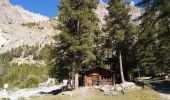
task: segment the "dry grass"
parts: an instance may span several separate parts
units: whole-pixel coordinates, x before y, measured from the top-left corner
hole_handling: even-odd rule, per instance
[[[81,88],[77,90],[72,92],[73,95],[71,96],[59,94],[57,95],[53,95],[52,97],[52,95],[40,97],[35,97],[30,100],[167,100],[162,98],[157,94],[157,93],[152,90],[146,90],[144,89],[132,91],[125,94],[120,94],[116,96],[106,96],[99,90],[98,90],[91,88],[87,89],[83,88]]]

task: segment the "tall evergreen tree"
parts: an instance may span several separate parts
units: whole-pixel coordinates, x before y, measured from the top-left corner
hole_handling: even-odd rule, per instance
[[[143,51],[141,48],[141,51],[139,55],[142,55],[140,56],[141,62],[140,60],[140,65],[145,66],[147,65],[152,71],[156,69],[161,69],[163,72],[163,69],[167,69],[170,63],[170,57],[169,53],[170,47],[170,39],[169,35],[170,31],[170,19],[169,21],[170,15],[170,1],[168,0],[143,0],[137,5],[143,6],[145,10],[145,12],[139,19],[143,22],[141,23],[142,31],[139,37],[139,41],[141,41],[140,46],[143,47]],[[144,64],[146,65],[141,65]]]
[[[52,46],[51,54],[51,58],[53,62],[53,66],[51,70],[51,73],[57,77],[61,77],[61,79],[66,78],[76,79],[75,80],[75,88],[77,88],[79,83],[78,80],[79,75],[78,72],[87,67],[84,65],[86,65],[91,61],[96,59],[93,48],[94,44],[93,38],[94,34],[96,31],[96,27],[98,27],[98,19],[93,11],[96,8],[97,2],[96,0],[61,0],[61,2],[59,6],[59,10],[60,10],[58,17],[59,22],[59,26],[58,26],[61,31],[60,34],[55,36],[56,44]]]
[[[108,32],[108,38],[107,43],[109,47],[109,44],[112,49],[113,54],[113,56],[115,52],[118,56],[119,60],[120,71],[121,79],[122,82],[125,82],[123,70],[124,67],[124,69],[127,67],[123,66],[125,67],[122,66],[125,65],[126,61],[127,50],[128,48],[132,43],[133,34],[134,34],[131,29],[132,29],[133,25],[130,22],[131,15],[129,13],[129,9],[126,4],[123,0],[109,0],[108,5],[109,3],[108,12],[109,10],[109,14],[106,18],[107,24],[106,29]],[[122,61],[122,57],[123,55],[124,61]],[[122,62],[123,62],[125,63],[123,64]]]

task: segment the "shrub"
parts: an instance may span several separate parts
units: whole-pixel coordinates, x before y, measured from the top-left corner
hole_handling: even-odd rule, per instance
[[[19,100],[28,100],[28,99],[24,97],[20,97],[20,98],[17,99]]]
[[[47,50],[48,50],[50,46],[49,45],[45,45],[39,52],[38,54],[34,53],[33,55],[33,59],[36,60],[45,60],[46,59],[48,54]]]
[[[34,75],[30,75],[26,78],[25,82],[22,83],[21,88],[31,88],[39,86],[38,85],[41,81],[40,77],[38,77]]]
[[[0,88],[3,88],[4,81],[2,76],[0,76]]]
[[[47,71],[47,68],[45,67],[41,67],[35,64],[30,65],[26,64],[19,65],[17,64],[11,64],[11,60],[12,62],[13,58],[17,58],[21,56],[28,57],[29,55],[33,55],[33,59],[36,60],[45,60],[47,54],[46,51],[48,49],[48,45],[45,45],[45,47],[41,49],[40,50],[41,46],[37,44],[36,46],[29,46],[27,45],[23,46],[13,49],[12,50],[2,54],[0,54],[0,87],[4,86],[3,85],[3,83],[8,83],[10,86],[15,87],[22,87],[26,86],[29,87],[29,85],[27,83],[25,86],[25,81],[30,81],[27,79],[31,76],[28,75],[33,75],[37,77],[42,80],[46,80],[48,76],[46,75],[49,74],[45,71]],[[35,82],[34,82],[34,83],[38,84]],[[25,55],[22,55],[23,54]],[[38,81],[39,83],[39,80]]]
[[[29,23],[22,23],[22,26],[27,26],[28,28],[32,28],[32,27],[40,25],[37,23],[31,22]]]
[[[39,82],[40,82],[44,79],[45,81],[44,76],[44,75],[48,75],[45,73],[45,69],[37,66],[35,65],[29,65],[25,64],[21,65],[14,64],[12,65],[11,66],[11,67],[5,75],[4,77],[5,81],[5,82],[10,83],[12,83],[9,85],[12,85],[14,87],[18,87],[22,88],[29,87],[33,87],[37,86]]]

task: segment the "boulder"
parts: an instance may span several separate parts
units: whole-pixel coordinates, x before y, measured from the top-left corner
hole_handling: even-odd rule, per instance
[[[130,82],[125,82],[121,84],[121,87],[126,90],[129,90],[137,88],[138,87],[134,84],[136,83]]]
[[[124,91],[123,90],[123,87],[121,85],[117,84],[115,86],[115,91],[120,92]]]
[[[104,91],[105,92],[109,91],[110,90],[110,86],[109,85],[105,85],[101,87],[100,86],[100,90]]]
[[[62,95],[66,95],[70,96],[74,95],[72,93],[67,91],[68,92],[63,92]]]
[[[167,74],[165,77],[166,81],[169,77]]]
[[[56,85],[55,84],[55,79],[53,78],[48,78],[48,80],[46,82],[42,83],[39,84],[39,87],[48,86]]]
[[[107,91],[109,92],[104,92],[104,95],[111,96],[118,95],[119,93],[115,91]]]

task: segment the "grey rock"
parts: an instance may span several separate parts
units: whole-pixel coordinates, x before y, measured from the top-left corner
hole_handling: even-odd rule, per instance
[[[10,3],[9,0],[0,0],[0,54],[12,49],[12,48],[16,48],[23,45],[33,46],[36,45],[43,45],[52,43],[52,41],[53,41],[51,37],[56,33],[51,25],[51,22],[50,22],[48,17],[33,13],[23,9],[21,6],[15,6]],[[30,27],[24,26],[23,25],[23,24],[27,24],[30,23],[37,23],[37,26],[29,28]]]

